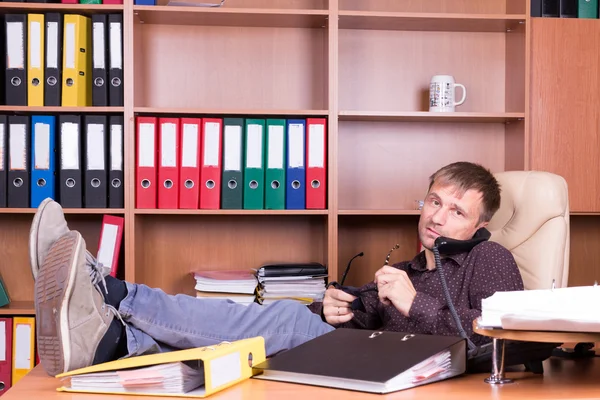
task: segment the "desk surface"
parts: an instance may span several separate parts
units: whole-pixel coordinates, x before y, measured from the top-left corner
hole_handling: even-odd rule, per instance
[[[375,399],[439,399],[446,400],[472,398],[517,399],[521,398],[534,399],[600,399],[600,356],[588,359],[572,360],[553,358],[546,360],[544,364],[544,375],[536,375],[526,372],[507,372],[507,377],[515,379],[514,383],[501,386],[493,386],[482,381],[488,374],[465,375],[448,380],[386,395],[379,395],[302,385],[250,379],[214,395],[208,398],[222,400],[321,399],[342,399],[346,400],[370,398]],[[147,397],[127,395],[104,395],[60,393],[55,390],[60,384],[60,380],[48,376],[39,365],[2,396],[2,400],[31,399],[88,400],[105,399],[114,400],[157,399],[161,397]]]

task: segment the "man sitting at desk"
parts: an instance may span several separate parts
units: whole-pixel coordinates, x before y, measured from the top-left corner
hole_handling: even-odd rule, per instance
[[[425,334],[458,335],[458,330],[448,309],[431,249],[437,236],[444,236],[462,240],[471,238],[477,230],[486,226],[501,204],[499,183],[487,169],[473,163],[457,162],[444,167],[432,175],[418,225],[418,233],[425,250],[409,261],[383,267],[376,272],[374,280],[360,289],[365,311],[352,311],[350,304],[356,297],[330,286],[322,302],[306,306],[292,300],[282,300],[267,306],[257,304],[241,305],[227,300],[201,299],[186,295],[167,295],[162,290],[122,281],[110,276],[86,249],[84,240],[78,232],[69,230],[60,206],[49,198],[39,206],[32,224],[29,244],[31,266],[36,278],[35,287],[38,351],[43,368],[52,375],[119,358],[171,350],[205,346],[257,336],[264,336],[267,356],[292,348],[338,327],[390,330]],[[442,258],[442,263],[452,301],[468,336],[476,344],[481,344],[487,339],[472,332],[471,323],[481,312],[481,300],[499,291],[523,290],[523,281],[511,252],[496,243],[488,241],[477,245],[471,251]]]

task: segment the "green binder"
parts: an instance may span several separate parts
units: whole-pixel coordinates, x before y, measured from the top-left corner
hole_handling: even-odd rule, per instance
[[[578,0],[578,18],[598,19],[598,0]]]
[[[79,0],[79,3],[82,4],[102,4],[102,0]]]
[[[286,134],[285,129],[286,123],[286,119],[266,119],[266,157],[265,180],[265,209],[285,209],[285,166]]]
[[[3,281],[0,278],[0,307],[2,307],[8,305],[10,302],[10,298],[9,300],[8,294],[5,288]]]
[[[244,209],[264,209],[264,190],[265,174],[264,162],[265,132],[265,120],[255,119],[246,119],[245,128],[245,157],[244,180],[244,188],[243,201]]]
[[[223,125],[224,125],[223,134],[223,168],[221,198],[221,209],[243,209],[243,164],[244,142],[244,136],[243,132],[244,122],[244,118],[224,118]]]

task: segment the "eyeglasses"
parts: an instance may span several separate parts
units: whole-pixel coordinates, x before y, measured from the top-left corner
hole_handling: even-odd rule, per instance
[[[397,243],[389,252],[387,255],[386,259],[384,263],[384,265],[389,265],[389,262],[391,255],[392,252],[400,247],[399,243],[398,245]]]

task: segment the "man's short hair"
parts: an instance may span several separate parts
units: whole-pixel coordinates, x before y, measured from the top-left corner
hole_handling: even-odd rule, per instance
[[[479,223],[484,222],[489,222],[494,214],[499,209],[501,200],[501,190],[498,182],[490,171],[481,165],[469,162],[462,161],[453,163],[443,167],[430,176],[430,182],[428,190],[430,190],[432,186],[436,182],[443,185],[450,185],[455,186],[461,195],[468,190],[472,189],[482,193],[482,211],[480,216]]]

